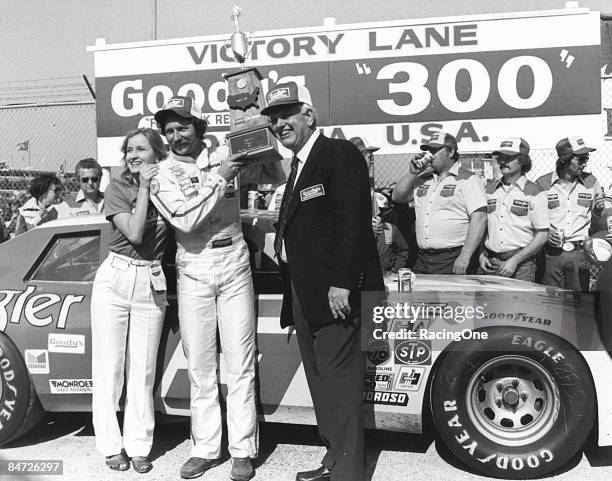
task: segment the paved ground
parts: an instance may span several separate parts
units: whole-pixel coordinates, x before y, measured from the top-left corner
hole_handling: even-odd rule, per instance
[[[112,472],[105,467],[102,456],[96,452],[90,416],[86,414],[53,414],[46,417],[36,429],[21,439],[5,447],[0,453],[1,459],[62,459],[64,463],[64,476],[0,476],[0,480],[21,481],[133,480],[152,481],[172,479],[179,480],[178,471],[183,461],[189,456],[189,425],[183,418],[174,422],[158,422],[153,454],[154,470],[144,475],[140,475],[131,470],[123,473]],[[368,481],[384,481],[483,480],[488,478],[472,474],[457,464],[445,449],[430,436],[405,435],[396,433],[367,432]],[[324,452],[313,427],[276,424],[261,424],[259,457],[256,480],[267,481],[293,481],[297,470],[317,467]],[[609,481],[612,477],[612,448],[599,448],[592,445],[587,446],[586,453],[570,465],[564,473],[549,479],[568,481]],[[227,480],[230,466],[228,461],[199,478],[203,481]]]

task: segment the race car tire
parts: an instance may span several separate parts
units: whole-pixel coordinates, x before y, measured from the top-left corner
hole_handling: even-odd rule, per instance
[[[566,341],[551,334],[537,330],[498,327],[483,329],[488,335],[488,339],[459,341],[444,353],[431,386],[431,408],[438,434],[444,443],[457,458],[475,471],[487,476],[509,479],[525,479],[542,477],[559,470],[582,448],[592,428],[596,410],[595,390],[589,369],[579,352]]]
[[[4,334],[0,332],[0,445],[5,444],[19,436],[34,425],[41,417],[41,409],[27,369],[17,348],[11,340]]]

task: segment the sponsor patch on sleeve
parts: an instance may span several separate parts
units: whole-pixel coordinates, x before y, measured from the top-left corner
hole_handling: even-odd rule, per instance
[[[152,179],[150,182],[150,192],[152,195],[156,195],[159,191],[160,186],[158,181],[156,179]]]

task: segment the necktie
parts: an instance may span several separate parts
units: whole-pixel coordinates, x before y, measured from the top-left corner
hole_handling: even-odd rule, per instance
[[[286,228],[286,218],[291,198],[299,163],[299,159],[295,156],[294,156],[291,163],[291,168],[290,175],[287,182],[283,196],[279,214],[279,218],[278,227],[274,242],[274,249],[278,260],[281,260],[282,242],[285,226]]]

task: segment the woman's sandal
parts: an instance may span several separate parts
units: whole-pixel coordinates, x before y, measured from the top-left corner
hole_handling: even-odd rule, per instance
[[[150,471],[153,467],[152,463],[151,463],[147,457],[141,456],[135,456],[131,458],[132,462],[133,469],[139,473],[146,473]]]
[[[109,456],[106,457],[106,465],[112,470],[121,471],[125,471],[129,469],[130,465],[128,460],[124,453],[120,453],[115,455]]]

